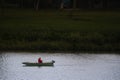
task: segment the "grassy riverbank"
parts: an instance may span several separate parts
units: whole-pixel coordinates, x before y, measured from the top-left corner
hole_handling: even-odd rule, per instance
[[[90,51],[94,52],[98,51],[99,52],[100,51],[105,52],[103,51],[110,52],[119,52],[120,50],[120,12],[114,11],[73,11],[75,12],[67,11],[42,11],[36,12],[29,10],[6,10],[4,14],[4,16],[0,16],[0,50],[4,51],[7,50],[23,50],[28,51],[26,50],[41,51],[53,51],[57,52],[61,51],[70,52],[77,52],[86,51],[84,52]]]

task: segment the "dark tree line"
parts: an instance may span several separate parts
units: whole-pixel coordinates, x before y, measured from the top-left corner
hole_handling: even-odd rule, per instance
[[[1,13],[2,17],[4,14],[4,8],[5,4],[4,6],[5,2],[4,0],[0,0],[0,1]]]
[[[46,8],[51,8],[51,9],[55,8],[59,9],[68,8],[76,8],[91,9],[97,9],[112,8],[120,8],[120,0],[1,0],[0,4],[1,6],[1,8],[6,7],[15,7],[19,8],[17,7],[22,8],[34,8],[36,10],[43,8],[43,9]]]

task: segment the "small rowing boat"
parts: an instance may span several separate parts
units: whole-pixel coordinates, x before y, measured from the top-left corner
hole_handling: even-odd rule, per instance
[[[53,60],[50,62],[46,62],[40,63],[34,62],[36,63],[30,62],[24,62],[21,64],[25,64],[25,66],[54,66],[55,61]]]

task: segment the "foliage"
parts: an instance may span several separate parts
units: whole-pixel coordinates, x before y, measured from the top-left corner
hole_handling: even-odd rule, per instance
[[[75,11],[70,17],[68,11],[41,11],[36,13],[33,11],[29,11],[23,10],[19,11],[13,10],[12,13],[10,12],[3,17],[1,15],[0,20],[0,50],[25,50],[44,51],[64,51],[68,52],[71,51],[75,52],[86,51],[109,51],[107,52],[113,51],[115,52],[120,51],[120,36],[119,38],[120,32],[119,33],[120,28],[120,24],[119,22],[120,20],[120,16],[119,12],[113,12],[107,11],[109,12],[85,11]]]

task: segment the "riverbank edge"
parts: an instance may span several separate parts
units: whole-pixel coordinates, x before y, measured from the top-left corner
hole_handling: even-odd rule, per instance
[[[44,51],[36,50],[14,50],[10,49],[12,50],[0,50],[0,53],[7,52],[11,53],[14,52],[21,53],[21,52],[25,53],[23,52],[28,53],[44,53],[42,54],[47,53],[54,53],[52,54],[57,53],[63,53],[67,54],[71,53],[78,54],[120,54],[120,51],[54,51],[50,50],[52,51],[48,50],[50,51],[46,50],[47,51],[43,50]]]

